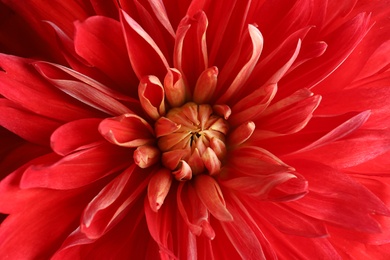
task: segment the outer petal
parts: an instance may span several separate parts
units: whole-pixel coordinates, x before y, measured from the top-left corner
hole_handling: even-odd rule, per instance
[[[162,80],[166,74],[169,67],[168,63],[161,51],[151,37],[144,31],[140,25],[127,14],[121,11],[120,16],[125,36],[129,57],[134,71],[139,79],[146,75],[155,75]]]
[[[26,169],[23,175],[20,186],[23,188],[28,188],[37,187],[64,190],[81,187],[96,181],[125,167],[129,164],[130,152],[111,145],[106,144],[71,154],[58,161],[54,161],[42,165],[33,165]]]
[[[60,123],[51,119],[43,117],[27,111],[10,101],[5,99],[0,99],[0,125],[4,127],[13,132],[24,139],[37,144],[44,145],[48,144],[50,134],[60,125]]]
[[[149,124],[144,120],[138,116],[133,114],[127,114],[112,118],[108,118],[102,121],[99,125],[99,131],[103,137],[107,139],[110,142],[117,145],[127,147],[136,147],[147,144],[152,144],[154,141],[154,137],[153,130]]]

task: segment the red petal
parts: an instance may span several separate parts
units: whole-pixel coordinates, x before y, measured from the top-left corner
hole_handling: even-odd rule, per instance
[[[5,72],[0,73],[0,94],[12,101],[23,106],[25,108],[47,117],[64,121],[68,121],[88,117],[100,117],[102,114],[92,110],[78,102],[74,99],[59,91],[44,80],[42,78],[30,64],[31,61],[11,56],[0,54],[0,66]],[[50,100],[50,106],[44,105],[42,104],[42,100]]]
[[[123,168],[129,164],[129,158],[132,156],[128,152],[111,145],[100,145],[102,146],[93,147],[87,150],[79,151],[65,157],[58,161],[48,165],[35,165],[31,166],[24,172],[20,186],[23,188],[28,188],[37,187],[64,190],[76,188],[89,184],[98,180]]]
[[[51,133],[60,125],[60,123],[51,119],[46,118],[27,111],[10,101],[2,98],[0,98],[0,125],[13,132],[24,139],[30,142],[46,146],[48,145]]]
[[[295,93],[291,96],[278,102],[267,108],[267,109],[256,122],[257,127],[265,131],[270,131],[276,133],[276,135],[281,134],[291,134],[297,132],[306,126],[312,116],[313,111],[317,108],[322,98],[319,95],[313,96],[306,90],[302,90]]]
[[[214,217],[221,221],[232,221],[233,217],[232,216],[226,207],[226,205],[220,188],[218,183],[211,177],[207,175],[201,174],[195,177],[194,183],[194,187],[200,199]]]
[[[51,143],[51,147],[57,154],[65,156],[73,152],[90,148],[99,144],[103,141],[102,137],[98,131],[98,127],[102,119],[82,119],[80,120],[74,121],[61,126],[53,132],[50,139]]]
[[[126,170],[103,188],[97,196],[88,204],[83,213],[81,220],[81,230],[89,239],[96,239],[102,236],[107,232],[121,220],[139,198],[139,197],[146,189],[149,178],[146,177],[147,175],[135,170],[137,166],[133,165]]]
[[[194,103],[201,104],[209,103],[215,91],[217,83],[218,69],[218,68],[214,66],[203,71],[200,75],[196,83],[193,96]]]
[[[269,84],[271,85],[266,85],[256,89],[247,96],[242,99],[236,104],[232,107],[233,113],[229,120],[229,123],[234,126],[237,126],[245,122],[257,119],[261,114],[268,106],[274,97],[277,91],[277,84]]]
[[[184,182],[180,183],[177,192],[177,197],[178,209],[185,222],[188,226],[192,233],[198,236],[203,233],[206,237],[210,239],[214,239],[215,235],[214,231],[210,225],[209,220],[209,215],[206,207],[200,200],[193,187]]]
[[[263,38],[260,32],[257,28],[252,25],[248,25],[248,29],[246,37],[251,38],[242,40],[243,44],[239,47],[243,48],[236,54],[243,57],[247,57],[247,50],[250,49],[249,60],[229,61],[228,62],[230,68],[225,67],[221,70],[220,79],[217,85],[221,86],[228,83],[225,82],[227,78],[231,76],[232,72],[236,76],[232,81],[227,89],[223,88],[225,92],[218,98],[217,103],[224,103],[228,100],[232,98],[244,85],[248,79],[260,57],[262,51],[263,45]],[[231,71],[234,69],[229,63],[236,64],[234,65],[240,70],[236,72]],[[220,91],[220,87],[217,90]],[[250,42],[246,41],[250,40]],[[239,53],[242,51],[243,53]]]
[[[366,232],[380,232],[380,228],[378,224],[370,215],[375,214],[390,216],[390,210],[375,195],[362,185],[352,179],[346,174],[319,163],[303,160],[294,160],[294,164],[310,183],[309,193],[303,198],[297,201],[290,202],[289,204],[292,208],[312,217],[325,221],[350,229]]]
[[[102,121],[99,125],[99,132],[110,142],[117,145],[127,147],[137,147],[142,145],[151,144],[154,142],[154,137],[153,130],[149,124],[144,120],[138,116],[133,114],[126,114],[121,116],[112,118],[108,118]]]
[[[360,130],[351,135],[346,138],[330,143],[309,151],[306,151],[300,154],[300,158],[307,158],[311,160],[320,162],[338,169],[350,167],[363,163],[376,157],[390,150],[390,132],[387,130]]]
[[[172,107],[179,107],[183,105],[190,94],[189,91],[186,86],[181,74],[178,70],[174,69],[169,69],[167,74],[164,80],[164,85],[165,95],[167,99],[167,100]]]
[[[147,75],[156,75],[159,79],[163,79],[166,74],[169,67],[168,63],[163,54],[151,37],[143,30],[141,26],[126,13],[123,10],[120,14],[121,23],[123,27],[124,32],[129,56],[132,66],[138,78],[140,79]]]
[[[135,164],[136,164],[141,168],[147,168],[153,165],[159,161],[160,159],[160,150],[154,146],[144,145],[138,147],[137,148],[134,152],[133,156]]]
[[[141,79],[138,88],[138,94],[141,104],[141,105],[144,110],[152,119],[156,120],[161,117],[165,115],[165,94],[164,89],[160,81],[157,77],[153,76],[148,76]]]
[[[106,88],[94,80],[62,66],[45,62],[36,62],[34,64],[38,71],[40,73],[50,82],[59,89],[76,99],[90,106],[110,115],[115,115],[127,113],[131,113],[132,111],[117,100],[107,93]],[[75,78],[84,81],[75,80]]]
[[[255,129],[255,124],[252,122],[248,122],[240,125],[229,134],[227,142],[230,147],[234,147],[242,144],[250,138],[253,133]]]
[[[127,56],[127,50],[121,26],[119,22],[109,18],[101,16],[93,16],[82,22],[76,22],[75,26],[76,30],[74,41],[76,52],[92,66],[96,67],[104,73],[114,82],[124,89],[135,83],[135,75],[132,70],[130,62]]]
[[[148,187],[148,198],[150,206],[151,209],[155,212],[156,212],[160,209],[163,204],[166,197],[170,189],[172,181],[172,176],[171,171],[168,170],[164,168],[161,168],[154,173],[149,182]]]
[[[192,17],[187,16],[182,19],[177,29],[174,50],[174,66],[181,72],[183,77],[185,77],[186,81],[189,86],[194,86],[200,74],[208,67],[208,63],[206,39],[206,32],[208,24],[207,17],[203,11],[199,11]]]

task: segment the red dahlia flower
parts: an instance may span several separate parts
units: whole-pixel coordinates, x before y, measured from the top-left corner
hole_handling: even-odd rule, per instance
[[[3,219],[0,229],[0,254],[2,259],[371,259],[388,259],[390,255],[390,101],[390,5],[389,1],[361,0],[342,1],[330,0],[186,1],[164,0],[58,0],[49,2],[42,0],[2,0],[0,34],[0,95],[1,155],[0,210]]]

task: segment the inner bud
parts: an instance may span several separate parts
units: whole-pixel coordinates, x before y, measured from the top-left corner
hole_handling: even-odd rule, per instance
[[[162,153],[162,161],[163,165],[174,172],[172,172],[178,180],[186,180],[191,179],[193,174],[197,174],[204,173],[212,175],[218,174],[224,157],[226,153],[225,140],[225,136],[228,130],[228,124],[226,120],[216,112],[213,109],[210,105],[204,104],[198,105],[192,101],[178,108],[172,108],[165,116],[158,119],[155,125],[155,131],[158,138],[158,145]]]

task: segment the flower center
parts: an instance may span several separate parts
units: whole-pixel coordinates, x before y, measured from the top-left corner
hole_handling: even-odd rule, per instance
[[[181,107],[173,108],[167,113],[165,117],[158,119],[155,125],[155,131],[158,138],[158,145],[162,153],[162,162],[164,166],[173,171],[173,173],[178,180],[187,180],[191,179],[193,174],[205,173],[213,176],[219,172],[226,153],[225,136],[228,131],[228,125],[227,121],[216,113],[210,105],[204,104],[199,105],[190,101]]]

